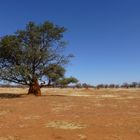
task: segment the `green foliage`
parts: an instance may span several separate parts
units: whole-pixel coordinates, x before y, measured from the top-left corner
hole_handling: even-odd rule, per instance
[[[88,88],[88,84],[84,83],[82,85],[83,88]]]
[[[53,82],[54,83],[61,78],[63,78],[65,73],[65,71],[64,67],[61,66],[56,64],[51,64],[44,70],[44,74],[48,77],[48,82],[49,80],[48,85],[49,85]]]
[[[66,85],[78,83],[78,80],[77,79],[73,77],[68,77],[70,78],[63,78],[58,81],[57,80],[58,85],[62,86],[63,87],[68,86]]]
[[[4,80],[20,84],[27,85],[31,85],[35,78],[41,81],[44,76],[47,76],[44,72],[48,67],[57,65],[62,65],[67,64],[71,55],[66,56],[64,55],[64,51],[66,44],[66,43],[63,39],[63,35],[66,30],[64,27],[60,27],[50,22],[47,21],[42,24],[37,25],[33,22],[29,22],[24,30],[20,30],[16,31],[16,33],[12,35],[3,36],[0,41],[0,80]],[[49,77],[51,77],[54,79],[59,76],[64,74],[63,73],[61,68],[60,68],[62,73],[56,74],[51,74],[51,76],[48,72]]]

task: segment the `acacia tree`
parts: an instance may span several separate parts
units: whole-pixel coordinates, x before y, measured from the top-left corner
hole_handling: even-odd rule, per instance
[[[42,82],[45,75],[44,71],[50,64],[56,64],[61,65],[66,64],[71,56],[71,55],[66,56],[63,52],[66,44],[64,40],[63,39],[63,35],[66,30],[64,27],[61,27],[54,24],[51,22],[47,21],[42,24],[35,24],[34,22],[30,22],[27,24],[25,29],[16,31],[13,35],[9,35],[3,36],[0,40],[0,80],[8,81],[13,82],[19,84],[26,85],[30,86],[29,87],[28,95],[29,94],[41,95],[40,86],[41,80]]]
[[[62,86],[60,87],[65,87],[69,85],[70,84],[74,84],[78,83],[78,81],[75,77],[71,77],[65,78],[66,77],[62,78],[57,81],[57,85]]]

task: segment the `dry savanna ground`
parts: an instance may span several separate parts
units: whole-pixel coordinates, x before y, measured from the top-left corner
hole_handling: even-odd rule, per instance
[[[98,90],[94,89],[42,89],[43,96],[39,97],[36,97],[32,95],[26,95],[28,89],[16,88],[0,88],[0,140],[140,140],[140,89],[102,89]]]

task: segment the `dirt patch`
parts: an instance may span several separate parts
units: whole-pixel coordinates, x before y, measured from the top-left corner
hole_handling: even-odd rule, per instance
[[[52,108],[52,111],[58,113],[63,111],[67,111],[72,109],[74,106],[75,105],[68,105],[70,106],[62,104],[56,105],[54,104]]]
[[[29,116],[23,117],[24,120],[33,120],[40,119],[40,116],[37,116],[31,115]]]
[[[87,140],[87,136],[82,134],[80,134],[78,135],[80,140]]]

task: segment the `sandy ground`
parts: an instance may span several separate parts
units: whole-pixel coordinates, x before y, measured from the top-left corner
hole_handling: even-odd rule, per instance
[[[10,88],[8,89],[4,88],[0,88],[0,140],[140,140],[140,89],[111,89],[113,90],[103,89],[98,90],[90,89],[42,89],[43,96],[39,97],[36,97],[32,95],[28,96],[24,94],[27,93],[27,89]]]

